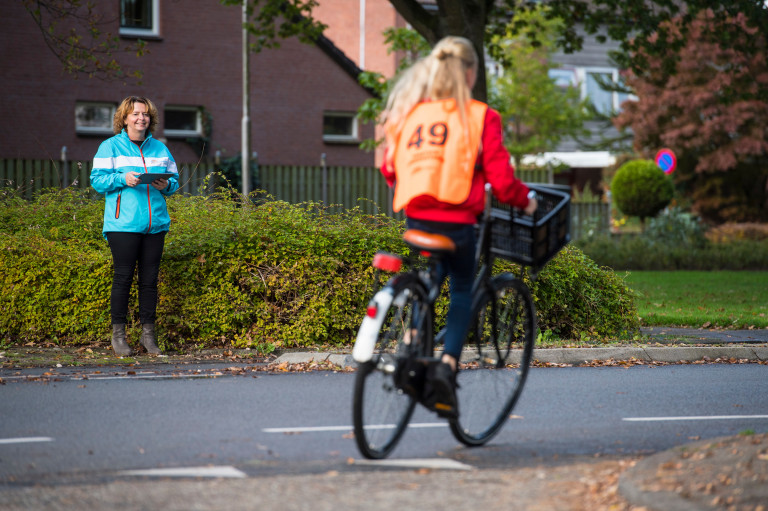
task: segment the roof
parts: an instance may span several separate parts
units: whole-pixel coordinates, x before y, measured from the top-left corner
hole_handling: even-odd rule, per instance
[[[338,65],[357,82],[359,83],[358,77],[364,71],[352,60],[328,38],[321,34],[315,41],[315,44]],[[361,84],[361,87],[374,96],[378,96],[377,92],[372,89]]]

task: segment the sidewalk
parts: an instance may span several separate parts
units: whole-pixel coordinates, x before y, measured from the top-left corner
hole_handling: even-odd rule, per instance
[[[629,346],[578,348],[549,348],[535,349],[533,357],[537,365],[571,365],[575,366],[596,363],[623,362],[646,363],[684,363],[724,361],[768,362],[768,329],[752,330],[717,330],[678,328],[644,328],[641,332],[649,337],[648,346]],[[309,362],[326,362],[345,368],[355,367],[351,355],[343,353],[313,352],[282,353],[274,362],[294,364]]]
[[[614,345],[574,348],[535,348],[533,357],[535,366],[570,366],[619,363],[650,364],[712,362],[745,362],[756,363],[768,361],[768,329],[752,330],[718,330],[675,328],[643,328],[642,333],[645,337],[643,345]],[[288,365],[314,363],[332,365],[348,370],[354,369],[355,363],[351,356],[351,350],[315,351],[310,350],[288,351],[268,356],[259,355],[254,351],[239,349],[213,349],[182,353],[171,353],[158,357],[151,357],[142,352],[130,357],[116,357],[108,345],[92,348],[21,346],[0,350],[0,377],[21,369],[46,369],[73,370],[87,366],[104,366],[127,367],[132,365],[153,366],[158,369],[176,364],[209,364],[222,363],[233,364]]]

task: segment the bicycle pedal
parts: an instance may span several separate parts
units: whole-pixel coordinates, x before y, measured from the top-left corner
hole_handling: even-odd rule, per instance
[[[455,407],[448,404],[442,403],[434,403],[434,410],[439,417],[450,419],[458,418],[458,413]]]

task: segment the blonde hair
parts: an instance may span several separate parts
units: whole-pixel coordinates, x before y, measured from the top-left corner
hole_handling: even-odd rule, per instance
[[[133,111],[135,103],[141,103],[146,106],[150,117],[150,122],[147,130],[152,134],[158,123],[158,111],[156,107],[148,98],[136,96],[129,96],[124,99],[118,107],[115,112],[113,120],[113,132],[118,135],[126,126],[125,118]]]
[[[388,138],[399,133],[408,114],[421,101],[428,100],[455,99],[463,122],[466,127],[466,113],[471,97],[471,91],[467,78],[467,71],[471,70],[476,76],[478,63],[477,54],[471,42],[466,38],[455,36],[448,36],[438,42],[427,57],[422,58],[401,74],[398,78],[388,96],[386,105],[379,122],[387,128]],[[393,140],[387,140],[391,144]]]

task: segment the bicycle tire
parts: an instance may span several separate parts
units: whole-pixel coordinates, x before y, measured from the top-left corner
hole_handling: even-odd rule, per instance
[[[417,401],[412,395],[406,392],[397,380],[401,377],[397,371],[410,358],[423,356],[431,349],[429,340],[422,335],[405,334],[412,331],[432,333],[432,317],[427,304],[427,294],[425,288],[415,276],[408,274],[401,274],[392,279],[388,285],[392,289],[393,299],[378,335],[372,360],[358,365],[353,396],[353,424],[356,443],[362,455],[369,459],[384,459],[396,446],[406,429]]]
[[[473,308],[476,320],[471,330],[465,347],[475,350],[470,360],[465,357],[457,377],[457,394],[459,417],[450,422],[450,428],[456,439],[468,446],[477,446],[485,444],[501,430],[521,393],[527,377],[535,340],[536,324],[535,307],[528,287],[520,280],[508,273],[493,277],[489,287],[479,295]]]

